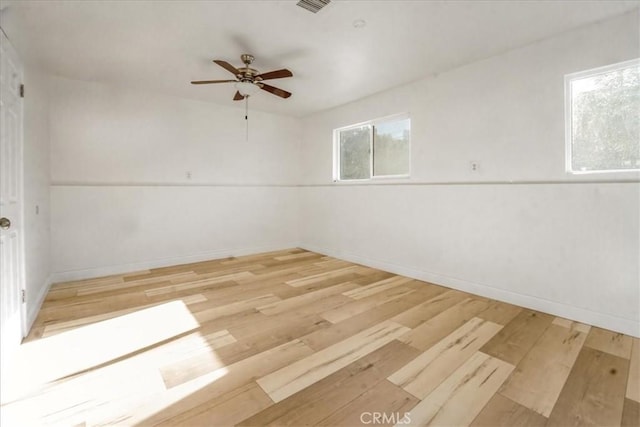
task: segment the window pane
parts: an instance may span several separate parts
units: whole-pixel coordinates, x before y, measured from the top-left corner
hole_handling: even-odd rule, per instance
[[[361,127],[340,131],[340,179],[344,180],[355,179],[366,179],[370,178],[370,140],[371,130],[370,126],[365,126]]]
[[[572,106],[571,128],[572,134],[572,154],[571,165],[573,171],[640,169],[640,65],[635,65],[571,81]]]
[[[375,126],[374,145],[374,176],[397,175],[408,175],[410,170],[410,119],[404,119],[379,124]]]

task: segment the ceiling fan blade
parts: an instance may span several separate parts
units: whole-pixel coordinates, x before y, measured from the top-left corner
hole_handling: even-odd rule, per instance
[[[235,75],[241,74],[240,73],[240,71],[230,64],[228,62],[220,60],[214,60],[213,62],[220,66],[224,68]]]
[[[263,80],[276,79],[288,77],[292,77],[293,76],[292,72],[287,69],[279,69],[281,70],[277,70],[261,74],[255,77],[259,77]]]
[[[288,92],[283,90],[263,83],[260,83],[259,85],[261,89],[266,91],[283,98],[287,98],[291,96],[291,93]]]
[[[234,96],[233,100],[236,101],[243,100],[245,97],[238,91],[237,91]]]
[[[219,83],[236,82],[236,80],[204,80],[202,81],[191,81],[191,84],[197,85],[202,84],[210,84]]]

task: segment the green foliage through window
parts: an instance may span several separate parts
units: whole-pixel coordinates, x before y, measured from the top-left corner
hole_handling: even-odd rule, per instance
[[[640,61],[636,60],[608,68],[604,71],[598,70],[591,73],[587,72],[568,79],[570,86],[570,165],[571,171],[578,172],[640,169]]]
[[[397,176],[405,176],[409,174],[410,168],[410,118],[403,117],[346,128],[336,131],[338,146],[338,169],[339,173],[338,180],[357,180],[368,179],[372,177]]]

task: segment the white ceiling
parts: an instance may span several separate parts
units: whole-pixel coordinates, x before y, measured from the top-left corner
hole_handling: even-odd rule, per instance
[[[429,1],[335,0],[316,15],[296,6],[296,0],[280,1],[255,0],[251,1],[23,1],[5,2],[0,23],[28,63],[37,64],[53,74],[76,79],[105,82],[145,90],[239,106],[231,100],[235,90],[232,85],[191,86],[189,80],[230,78],[231,74],[210,61],[221,58],[239,67],[241,52],[257,56],[253,66],[263,72],[286,67],[293,71],[294,77],[269,82],[293,93],[291,98],[284,100],[262,91],[251,99],[251,108],[298,116],[334,107],[410,81],[499,53],[589,23],[638,8],[640,1]],[[367,26],[357,29],[352,25],[355,19],[365,19]]]

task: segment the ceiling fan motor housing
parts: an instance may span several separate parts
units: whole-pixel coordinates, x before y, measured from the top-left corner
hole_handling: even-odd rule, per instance
[[[245,67],[239,68],[237,70],[241,73],[236,76],[242,82],[248,82],[252,83],[256,80],[260,79],[255,77],[259,74],[258,70],[254,69],[248,66],[255,60],[254,55],[246,54],[242,54],[241,57],[242,62],[245,64]]]

